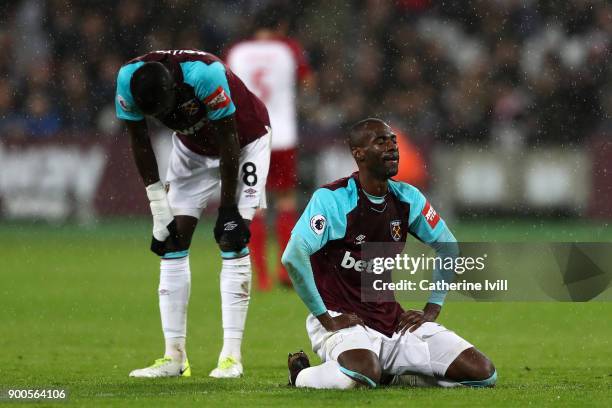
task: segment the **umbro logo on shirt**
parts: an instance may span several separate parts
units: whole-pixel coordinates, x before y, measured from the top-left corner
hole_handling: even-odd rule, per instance
[[[366,236],[362,234],[359,234],[355,239],[355,244],[360,245],[364,243]]]

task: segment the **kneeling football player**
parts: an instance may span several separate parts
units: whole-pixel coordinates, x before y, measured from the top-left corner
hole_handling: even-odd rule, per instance
[[[380,384],[395,384],[453,386],[493,386],[498,375],[491,361],[467,341],[435,321],[441,309],[446,292],[433,291],[423,311],[404,311],[398,302],[367,302],[361,300],[361,268],[353,267],[361,257],[361,245],[365,242],[401,243],[400,252],[409,233],[436,249],[437,256],[444,258],[458,256],[458,244],[445,223],[417,189],[411,185],[389,179],[398,172],[399,157],[395,135],[387,124],[377,119],[366,119],[354,125],[349,132],[349,144],[359,172],[318,189],[296,225],[282,258],[298,294],[311,312],[307,319],[307,330],[314,350],[324,363],[311,367],[304,352],[289,355],[290,384],[298,387],[347,389],[360,385],[374,387]],[[451,281],[454,271],[436,268],[433,279]]]

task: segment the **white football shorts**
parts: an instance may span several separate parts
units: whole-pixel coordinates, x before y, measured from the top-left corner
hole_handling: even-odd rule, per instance
[[[173,146],[169,161],[166,180],[168,188],[168,200],[174,215],[188,215],[199,219],[202,211],[206,206],[211,197],[220,191],[221,184],[219,166],[220,159],[216,157],[204,156],[193,152],[182,144],[174,133],[172,138]],[[268,133],[245,146],[241,150],[239,161],[239,177],[236,196],[239,211],[243,218],[251,220],[258,208],[266,208],[266,201],[265,188],[270,162],[270,151],[271,131],[268,127]]]
[[[366,349],[375,353],[378,357],[384,374],[397,375],[408,373],[422,374],[429,376],[443,376],[450,365],[463,351],[474,346],[454,332],[437,323],[429,322],[425,323],[412,333],[407,332],[402,335],[396,333],[390,338],[373,329],[359,325],[333,332],[326,331],[316,318],[311,313],[307,319],[306,325],[313,351],[320,357],[323,362],[330,360],[337,360],[338,356],[345,351],[353,349]],[[331,316],[338,316],[338,312],[328,311]]]

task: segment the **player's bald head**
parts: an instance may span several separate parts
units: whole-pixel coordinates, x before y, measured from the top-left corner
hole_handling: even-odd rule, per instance
[[[130,89],[135,102],[138,107],[143,113],[154,115],[167,108],[173,104],[175,82],[170,72],[164,65],[159,62],[146,62],[134,72],[130,82]]]
[[[399,161],[399,152],[397,146],[396,136],[390,126],[379,118],[367,118],[356,123],[349,129],[348,136],[348,142],[352,153],[360,172],[380,180],[384,180],[397,174]]]
[[[348,143],[350,148],[363,147],[368,141],[370,136],[386,128],[391,128],[383,120],[376,118],[367,118],[356,123],[351,126],[348,133]]]

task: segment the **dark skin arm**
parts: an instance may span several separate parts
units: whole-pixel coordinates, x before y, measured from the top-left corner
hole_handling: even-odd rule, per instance
[[[236,197],[237,182],[239,170],[238,167],[240,152],[240,148],[234,114],[212,122],[216,139],[216,143],[219,149],[220,161],[221,195],[220,207],[226,207],[231,206],[236,204]]]
[[[432,322],[436,320],[441,310],[441,306],[433,303],[427,303],[422,311],[420,310],[408,310],[403,313],[396,329],[396,333],[401,331],[402,336],[407,330],[413,332],[426,322]]]
[[[336,331],[353,326],[358,325],[364,325],[363,320],[353,313],[349,314],[343,314],[333,317],[327,312],[317,316],[316,317],[324,328],[328,331],[332,332]]]
[[[157,162],[148,132],[147,124],[145,120],[139,121],[124,121],[130,137],[132,154],[139,173],[145,185],[148,186],[159,181],[159,174]],[[150,250],[159,255],[163,255],[164,252],[174,250],[182,250],[188,248],[193,228],[187,235],[185,232],[179,233],[177,231],[176,219],[166,227],[170,233],[170,237],[161,243],[153,236]],[[189,231],[189,225],[193,224],[194,229],[197,222],[196,218],[194,223],[191,217],[185,217],[184,223],[187,228],[181,226],[181,231]]]
[[[148,133],[146,120],[140,121],[124,121],[131,139],[131,148],[134,159],[140,175],[146,187],[159,181],[159,173],[156,159]]]

